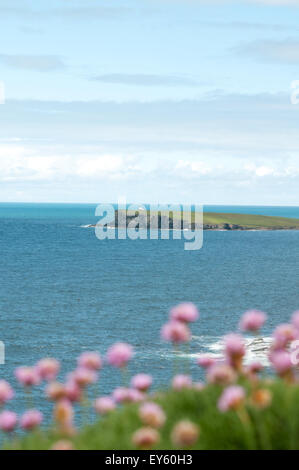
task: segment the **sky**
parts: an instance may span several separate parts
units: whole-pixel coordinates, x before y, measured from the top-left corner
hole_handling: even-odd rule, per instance
[[[299,0],[50,0],[0,0],[0,81],[4,87],[5,100],[0,105],[0,202],[116,202],[120,199],[135,203],[299,205],[299,104],[292,104],[291,95],[299,86],[291,84],[299,78]]]

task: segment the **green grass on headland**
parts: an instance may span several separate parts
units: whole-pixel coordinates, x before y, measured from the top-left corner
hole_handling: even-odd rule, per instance
[[[299,230],[299,219],[251,214],[222,213],[203,212],[203,228],[206,230]],[[158,214],[164,219],[164,224],[172,226],[178,227],[179,222],[184,220],[188,223],[184,226],[190,225],[190,212],[182,214],[181,212],[175,211],[161,211],[161,213],[150,211],[141,211],[140,213],[133,211],[127,211],[127,223],[134,220],[135,217],[143,218],[147,217],[148,224],[150,223],[154,224]],[[200,223],[200,218],[196,217],[194,211],[191,215],[191,224],[196,224]]]
[[[237,225],[245,228],[252,229],[299,229],[299,219],[286,218],[282,217],[247,214],[211,213],[205,212],[203,218],[204,224],[215,225],[213,224],[221,225],[226,224],[233,225]]]

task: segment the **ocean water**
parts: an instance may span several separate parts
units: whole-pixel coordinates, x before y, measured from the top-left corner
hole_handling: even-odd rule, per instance
[[[75,358],[85,350],[97,350],[104,354],[108,346],[118,340],[132,342],[136,354],[130,366],[130,373],[145,371],[153,374],[156,388],[169,382],[173,369],[175,352],[160,340],[159,332],[171,306],[182,301],[191,301],[197,304],[201,313],[200,321],[192,326],[193,336],[189,351],[180,351],[178,361],[182,372],[190,367],[196,379],[201,379],[201,373],[194,363],[194,358],[198,353],[209,352],[217,355],[221,354],[221,336],[236,328],[241,313],[248,308],[258,308],[267,312],[270,318],[263,332],[265,346],[269,344],[269,332],[278,322],[287,321],[294,310],[299,309],[299,231],[249,232],[204,232],[204,247],[198,251],[184,251],[184,240],[97,240],[93,228],[83,228],[97,220],[94,214],[95,205],[39,204],[0,204],[0,339],[5,345],[6,364],[0,366],[0,375],[15,384],[13,373],[14,368],[21,365],[32,365],[42,357],[53,356],[63,361],[63,374],[75,367]],[[299,218],[299,207],[265,207],[207,206],[205,210],[219,212],[246,212]],[[105,367],[101,373],[100,388],[102,393],[109,393],[121,380],[118,372]],[[248,351],[251,359],[255,353],[264,360],[263,348],[255,347]],[[35,404],[42,406],[41,389],[35,391]],[[22,406],[22,391],[18,387],[18,407]],[[252,341],[248,338],[249,350]]]

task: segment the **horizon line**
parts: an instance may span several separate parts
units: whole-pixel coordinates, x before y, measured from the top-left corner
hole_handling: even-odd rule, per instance
[[[219,206],[224,207],[228,206],[237,207],[299,207],[299,202],[296,204],[248,204],[250,203],[242,204],[236,204],[224,203],[226,204],[218,203],[220,204],[214,203],[169,203],[164,202],[156,203],[127,202],[126,204],[129,205],[133,204],[138,205],[143,205],[147,206],[152,205],[188,205],[195,206],[193,205],[212,206]],[[41,205],[92,205],[107,204],[118,205],[119,202],[85,202],[67,202],[59,201],[55,202],[51,201],[37,201],[0,201],[0,205],[6,204]]]

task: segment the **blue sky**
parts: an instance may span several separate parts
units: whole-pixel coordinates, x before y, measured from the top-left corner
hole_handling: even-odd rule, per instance
[[[0,201],[45,202],[113,202],[125,197],[131,202],[155,202],[223,204],[298,204],[299,170],[299,107],[291,104],[291,82],[299,79],[299,0],[205,0],[0,0],[0,79],[5,85],[5,103],[0,106]]]

